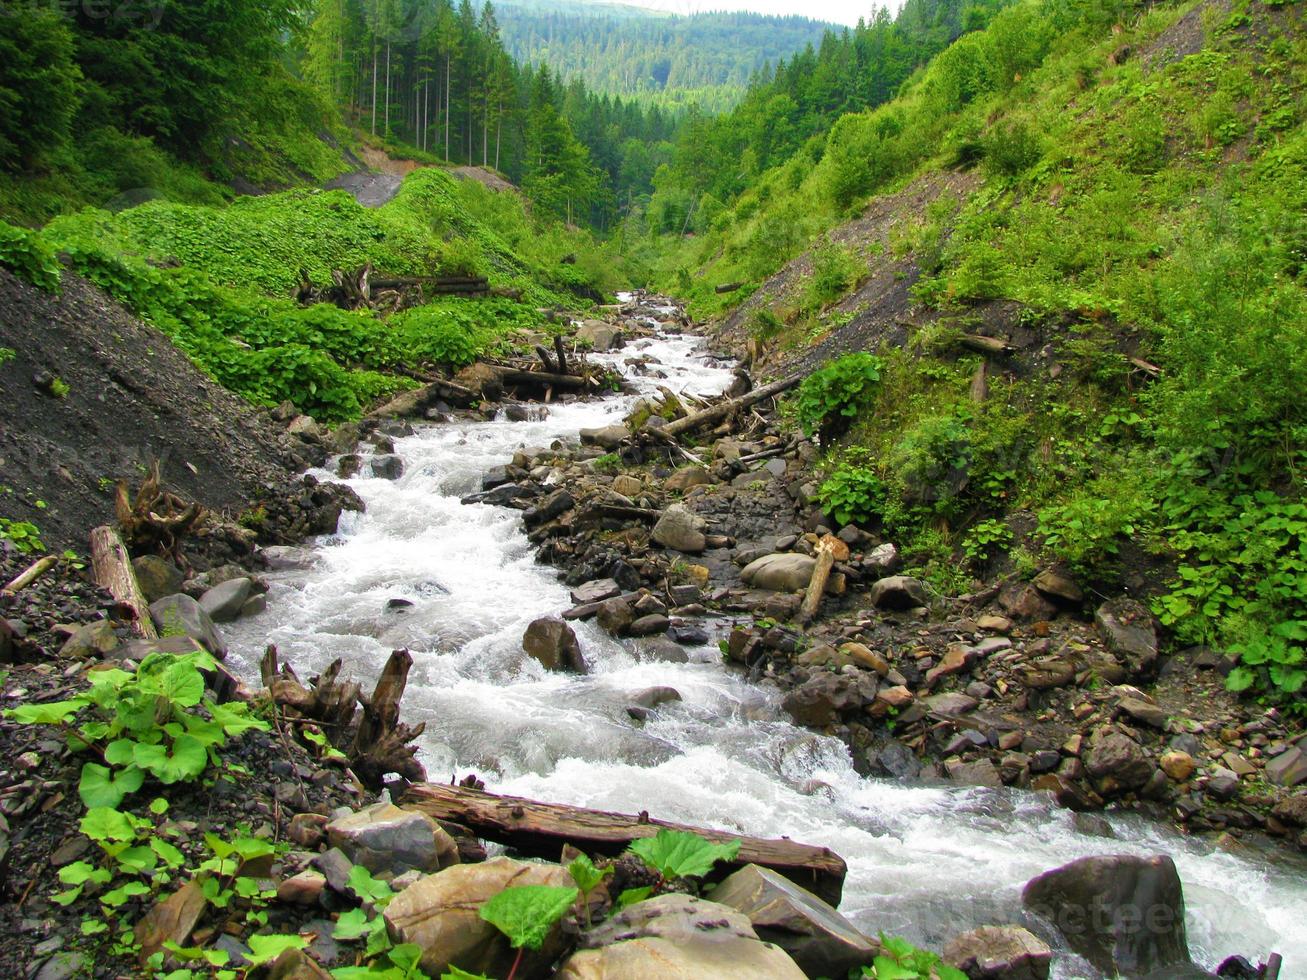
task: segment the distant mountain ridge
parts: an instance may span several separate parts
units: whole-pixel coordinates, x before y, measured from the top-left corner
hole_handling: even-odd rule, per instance
[[[505,46],[518,62],[547,65],[566,79],[579,78],[593,91],[672,106],[696,103],[706,109],[721,110],[737,102],[753,74],[810,46],[818,47],[826,31],[842,31],[841,26],[797,16],[777,16],[748,13],[704,13],[684,15],[631,5],[611,3],[588,4],[573,0],[506,0],[495,7]]]

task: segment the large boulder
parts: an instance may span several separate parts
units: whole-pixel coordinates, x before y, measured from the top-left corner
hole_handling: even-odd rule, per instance
[[[430,817],[425,814],[400,808],[392,804],[382,802],[334,820],[325,827],[329,844],[338,848],[355,864],[362,865],[375,874],[387,873],[398,875],[411,870],[428,873],[459,863],[458,847],[453,838]]]
[[[1182,884],[1172,859],[1166,856],[1146,858],[1129,855],[1085,857],[1032,879],[1023,889],[1023,905],[1055,926],[1072,949],[1105,974],[1140,978],[1159,970],[1189,965]]]
[[[396,895],[383,914],[389,934],[395,943],[413,943],[422,948],[421,968],[430,975],[439,976],[454,965],[468,972],[497,976],[507,976],[518,953],[495,927],[479,917],[482,904],[508,887],[528,885],[571,887],[573,882],[565,868],[551,864],[534,864],[501,857],[478,864],[457,865],[423,878]],[[561,954],[564,948],[562,924],[554,926],[539,951],[527,951],[518,970],[518,976],[538,975]]]
[[[802,684],[787,693],[783,701],[783,707],[798,724],[813,727],[823,727],[837,722],[842,712],[859,707],[864,702],[855,679],[845,674],[826,671],[820,671]]]
[[[100,620],[79,627],[67,639],[60,649],[59,656],[65,659],[86,659],[105,656],[119,647],[120,643],[111,623],[106,620]]]
[[[147,555],[132,560],[132,567],[139,586],[147,602],[153,602],[166,596],[176,594],[182,590],[184,575],[176,565],[159,556]]]
[[[780,947],[761,941],[745,915],[727,906],[679,894],[668,894],[633,905],[583,937],[583,948],[564,961],[556,976],[560,980],[756,980],[804,980],[806,974]]]
[[[781,592],[793,592],[806,589],[812,576],[816,563],[815,558],[795,553],[777,553],[763,556],[749,563],[741,572],[742,581],[755,588]]]
[[[1095,619],[1106,646],[1121,664],[1133,675],[1147,675],[1155,669],[1158,653],[1158,642],[1152,612],[1138,600],[1123,596],[1109,600],[1097,609]]]
[[[714,481],[711,474],[703,466],[689,465],[678,470],[666,479],[664,483],[664,489],[670,492],[683,492],[697,486],[711,485]]]
[[[538,661],[549,670],[585,673],[587,668],[578,640],[572,628],[560,618],[546,617],[534,621],[528,627],[523,637],[522,645],[525,652]]]
[[[699,553],[705,550],[707,541],[702,529],[703,520],[680,504],[673,504],[664,511],[652,531],[652,540],[663,547],[687,553]]]
[[[755,865],[748,865],[728,877],[712,891],[712,900],[746,914],[760,938],[783,948],[808,976],[844,977],[851,970],[870,964],[880,950],[879,945],[866,937],[828,903],[774,871]]]
[[[1307,781],[1307,754],[1301,746],[1293,746],[1267,763],[1265,771],[1266,777],[1270,782],[1287,787],[1293,787]]]
[[[245,605],[254,593],[254,587],[251,579],[242,577],[229,580],[207,590],[199,600],[201,609],[216,623],[224,623],[233,621],[239,618]]]
[[[892,576],[878,580],[872,587],[868,597],[870,605],[878,609],[899,610],[910,609],[929,605],[929,595],[924,584],[918,579],[907,576]]]
[[[615,326],[604,321],[591,319],[584,321],[576,331],[576,339],[581,342],[589,342],[594,351],[606,351],[622,347],[624,342],[621,330]]]
[[[944,961],[965,973],[972,980],[1049,980],[1052,956],[1050,947],[1027,930],[1016,926],[986,926],[956,937],[943,950]]]
[[[630,432],[625,425],[618,424],[599,428],[589,428],[580,430],[580,440],[583,445],[595,445],[610,451],[617,449],[623,441],[630,437]]]
[[[203,647],[219,660],[225,658],[227,650],[225,642],[211,619],[196,600],[184,594],[180,593],[154,601],[149,607],[150,614],[161,637],[187,636]]]

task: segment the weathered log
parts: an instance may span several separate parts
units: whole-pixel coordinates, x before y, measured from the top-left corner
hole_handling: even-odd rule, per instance
[[[739,456],[738,463],[745,464],[780,456],[785,453],[787,447],[783,446],[778,446],[755,453]]]
[[[558,372],[565,375],[570,374],[569,366],[563,339],[561,335],[554,336],[554,348],[557,359],[557,364]]]
[[[987,355],[1010,354],[1016,351],[1016,348],[1004,340],[977,335],[965,334],[959,337],[958,342],[965,348]]]
[[[754,390],[739,398],[723,401],[712,407],[672,422],[660,430],[667,435],[674,437],[717,423],[739,409],[746,408],[758,402],[796,387],[804,379],[803,375],[792,376]]]
[[[846,561],[850,554],[848,546],[841,540],[833,535],[827,534],[820,539],[816,549],[817,561],[800,609],[798,621],[802,625],[810,622],[816,613],[826,589],[835,561]]]
[[[42,575],[56,564],[58,559],[53,556],[45,556],[31,565],[2,588],[0,592],[12,594],[22,590],[35,581]]]
[[[715,842],[739,841],[740,847],[734,863],[719,865],[726,872],[751,863],[770,868],[837,906],[847,870],[844,860],[827,848],[805,845],[785,839],[760,839],[650,819],[644,814],[634,816],[498,795],[467,788],[430,784],[416,784],[409,787],[400,801],[407,807],[421,811],[438,820],[461,823],[483,838],[509,846],[527,855],[556,859],[567,843],[591,855],[618,855],[634,840],[652,836],[662,829],[689,831]]]
[[[364,785],[378,789],[382,786],[386,773],[396,773],[411,781],[420,781],[426,778],[425,771],[415,758],[417,746],[409,744],[423,732],[425,725],[410,726],[399,723],[399,709],[412,663],[412,657],[407,650],[392,651],[371,697],[363,701],[363,715],[358,727],[350,757],[352,767]]]
[[[1162,368],[1137,357],[1130,357],[1128,360],[1133,367],[1147,374],[1152,377],[1159,377],[1162,373]]]
[[[127,549],[117,531],[108,526],[94,528],[90,537],[93,578],[97,584],[106,590],[125,608],[132,613],[134,631],[143,639],[158,639],[158,634],[148,612],[148,603],[141,591],[133,570]]]
[[[572,389],[581,389],[587,387],[589,383],[586,378],[545,372],[539,372],[511,369],[506,369],[500,372],[502,380],[505,385],[533,385],[542,387],[549,386]]]
[[[719,285],[715,287],[715,294],[722,295],[737,291],[744,286],[744,282],[732,282]]]
[[[558,370],[549,351],[542,346],[536,345],[535,350],[546,373],[553,374],[564,374],[566,373]]]
[[[630,520],[654,523],[658,520],[660,514],[657,510],[602,502],[587,507],[586,512],[603,517],[624,520]]]

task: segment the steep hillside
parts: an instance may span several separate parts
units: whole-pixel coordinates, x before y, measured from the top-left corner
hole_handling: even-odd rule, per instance
[[[1073,14],[1055,4],[1028,2],[1004,11],[983,31],[967,34],[914,78],[899,98],[874,111],[842,117],[821,147],[805,149],[716,213],[702,236],[685,240],[665,263],[666,282],[692,294],[699,315],[726,314],[724,330],[763,363],[816,365],[846,351],[873,351],[872,360],[838,361],[824,373],[826,397],[847,403],[846,424],[825,433],[823,502],[834,514],[885,530],[906,545],[910,563],[948,592],[965,592],[980,575],[1032,576],[1046,561],[1061,561],[1087,586],[1144,592],[1180,644],[1215,642],[1243,658],[1229,683],[1288,699],[1303,685],[1307,511],[1303,504],[1307,422],[1299,392],[1307,385],[1307,303],[1303,243],[1307,241],[1307,35],[1302,4],[1206,1],[1144,9],[1105,7]]]

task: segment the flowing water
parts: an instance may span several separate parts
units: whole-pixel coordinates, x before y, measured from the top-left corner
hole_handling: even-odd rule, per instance
[[[268,612],[230,628],[233,663],[249,679],[257,679],[259,657],[269,641],[306,677],[340,656],[356,678],[373,680],[392,649],[407,647],[415,657],[402,717],[426,723],[420,757],[434,781],[476,770],[493,791],[624,812],[648,810],[653,817],[829,846],[849,862],[842,911],[866,931],[901,935],[934,948],[975,925],[1021,921],[1018,893],[1028,878],[1080,856],[1103,853],[1171,854],[1183,878],[1194,959],[1210,967],[1235,951],[1251,958],[1275,950],[1286,956],[1282,978],[1307,976],[1307,885],[1299,866],[1285,867],[1255,854],[1236,856],[1139,820],[1115,817],[1096,835],[1078,831],[1074,817],[1035,794],[862,779],[839,742],[791,725],[780,708],[778,693],[720,665],[715,647],[694,651],[688,665],[642,660],[638,649],[584,623],[576,628],[592,673],[583,677],[548,673],[521,651],[521,636],[531,620],[567,609],[570,597],[553,570],[535,562],[517,511],[459,501],[480,488],[481,475],[523,447],[539,447],[621,419],[634,396],[550,407],[544,419],[431,425],[395,442],[407,469],[396,482],[361,475],[349,483],[368,505],[365,515],[345,514],[337,533],[304,550],[295,567],[272,574]],[[631,379],[646,391],[659,384],[694,394],[715,394],[730,381],[730,368],[702,356],[697,338],[662,334],[607,358],[614,365],[637,352],[658,358],[667,379]],[[641,726],[625,710],[633,693],[657,685],[674,686],[684,700],[658,707]],[[1066,955],[1057,969],[1062,977],[1096,975]],[[409,600],[411,606],[389,609],[391,599]]]

